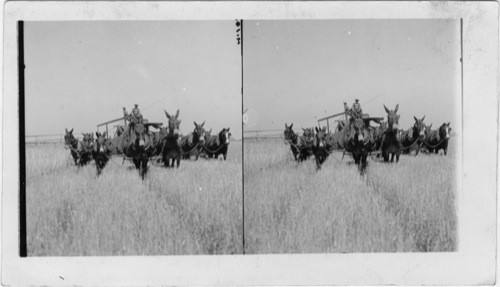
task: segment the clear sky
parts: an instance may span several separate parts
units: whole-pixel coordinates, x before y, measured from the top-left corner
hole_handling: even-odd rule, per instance
[[[294,123],[295,128],[314,126],[319,118],[343,111],[344,100],[351,106],[355,98],[359,99],[366,114],[387,117],[382,104],[392,109],[399,103],[400,125],[404,129],[414,124],[413,116],[421,117],[426,115],[425,122],[440,126],[444,121],[453,123],[457,115],[457,106],[460,102],[460,24],[457,20],[309,20],[271,21],[244,21],[244,108],[248,110],[248,122],[244,129],[266,129],[283,128],[285,123]]]
[[[235,21],[95,21],[91,22],[25,22],[26,135],[40,134],[63,133],[65,128],[74,128],[76,133],[96,131],[96,124],[121,117],[123,105],[130,111],[134,104],[138,104],[144,117],[150,121],[167,122],[163,110],[173,113],[180,108],[181,132],[186,133],[194,129],[193,121],[206,121],[205,126],[216,131],[230,126],[233,137],[241,139],[241,52],[236,40],[236,30]]]

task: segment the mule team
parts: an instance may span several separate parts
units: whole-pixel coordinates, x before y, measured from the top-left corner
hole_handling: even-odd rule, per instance
[[[64,137],[65,145],[69,148],[74,161],[77,166],[83,166],[95,159],[98,176],[108,161],[114,155],[122,155],[124,160],[130,158],[144,180],[148,167],[148,161],[154,157],[159,162],[163,161],[166,167],[179,167],[181,159],[189,159],[193,156],[196,160],[201,156],[208,158],[218,158],[221,154],[226,161],[228,148],[230,141],[230,128],[223,128],[218,134],[212,135],[210,130],[206,131],[204,127],[205,121],[201,124],[194,122],[195,129],[189,134],[184,136],[180,134],[179,109],[174,116],[165,111],[165,115],[168,119],[168,126],[163,128],[161,123],[148,123],[144,121],[130,121],[130,125],[118,126],[114,137],[109,138],[106,132],[102,133],[96,132],[96,139],[93,133],[84,133],[81,142],[73,136],[73,129],[67,130]],[[155,127],[158,131],[151,131],[151,127]]]
[[[346,121],[340,120],[334,133],[325,131],[327,127],[303,128],[302,136],[293,131],[293,123],[288,126],[285,122],[284,139],[290,145],[294,158],[298,161],[303,161],[311,156],[315,157],[317,169],[319,169],[330,153],[335,150],[342,150],[346,153],[350,153],[362,174],[365,172],[367,156],[373,153],[382,156],[385,162],[399,161],[400,153],[409,154],[414,150],[416,155],[423,149],[430,153],[437,153],[441,150],[447,155],[448,144],[451,130],[450,123],[443,123],[438,130],[432,130],[432,124],[428,126],[424,123],[425,116],[420,119],[414,117],[415,123],[410,129],[406,130],[399,129],[398,104],[393,111],[384,106],[387,116],[387,121],[380,121],[363,115],[354,109],[349,109],[345,106]],[[371,126],[370,121],[378,122],[378,127]]]

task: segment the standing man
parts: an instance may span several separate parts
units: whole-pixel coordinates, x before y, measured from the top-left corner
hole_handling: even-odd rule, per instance
[[[355,102],[352,107],[352,116],[355,118],[362,118],[362,111],[361,106],[359,102],[359,99],[355,99]]]
[[[129,115],[125,107],[123,107],[123,117],[125,121],[125,124],[128,119],[129,121]]]
[[[132,110],[131,114],[133,119],[134,119],[134,123],[142,123],[143,121],[143,119],[142,114],[141,114],[137,104],[133,105],[135,106]]]

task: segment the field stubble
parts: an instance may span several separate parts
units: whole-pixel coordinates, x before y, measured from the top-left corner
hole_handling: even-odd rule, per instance
[[[308,253],[331,252],[386,252],[455,251],[457,247],[456,189],[455,161],[454,152],[446,156],[436,155],[402,156],[399,163],[387,164],[370,158],[366,177],[361,177],[351,158],[347,155],[341,163],[342,153],[332,153],[319,172],[315,170],[314,158],[302,163],[294,162],[289,146],[282,143],[268,142],[246,142],[244,155],[245,227],[246,253]]]
[[[231,254],[242,253],[242,194],[241,143],[237,142],[230,145],[227,161],[215,160],[182,161],[179,169],[166,169],[161,166],[150,166],[146,181],[142,181],[130,162],[121,165],[121,158],[115,158],[107,164],[101,176],[97,177],[94,163],[81,168],[75,167],[68,150],[59,147],[26,147],[27,242],[29,256],[110,255]]]

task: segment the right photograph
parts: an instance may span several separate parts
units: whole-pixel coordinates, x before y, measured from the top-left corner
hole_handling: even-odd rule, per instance
[[[255,20],[244,22],[243,49],[244,221],[245,254],[376,252],[452,252],[458,250],[458,194],[460,187],[462,127],[462,22],[456,19],[423,19],[407,20],[392,19],[386,20]]]

